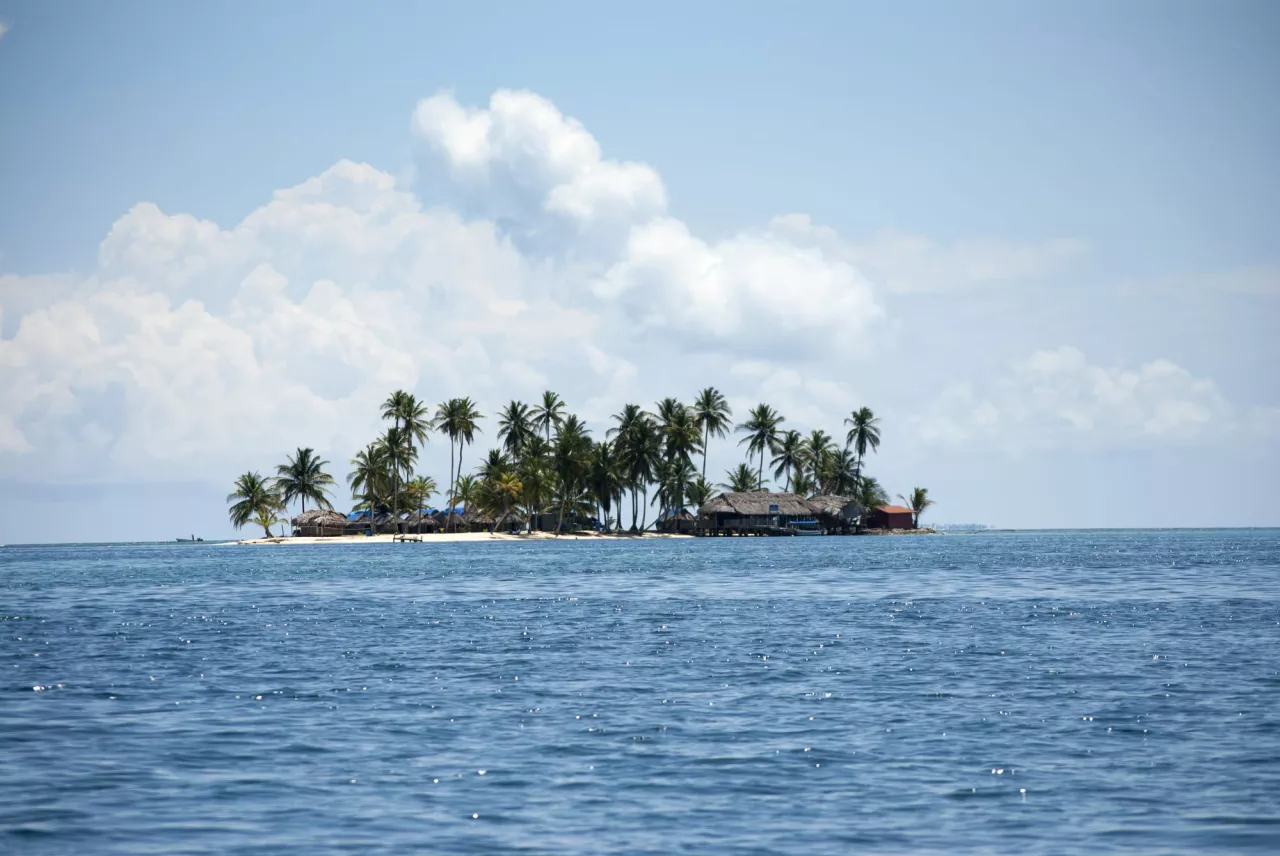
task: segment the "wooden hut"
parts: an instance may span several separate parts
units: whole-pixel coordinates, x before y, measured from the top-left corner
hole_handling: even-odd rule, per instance
[[[855,528],[863,512],[862,508],[854,499],[836,495],[818,495],[805,501],[806,505],[817,519],[820,525],[829,532],[850,532]]]
[[[757,492],[725,492],[714,497],[699,509],[699,531],[705,534],[791,534],[796,523],[812,522],[815,516],[800,496],[794,493]]]
[[[903,506],[889,505],[884,505],[871,510],[868,516],[867,528],[880,529],[892,529],[907,530],[915,528],[914,513],[911,509]]]
[[[300,514],[291,521],[292,530],[295,536],[316,537],[329,537],[343,535],[347,522],[346,516],[338,512],[327,509],[311,509]]]

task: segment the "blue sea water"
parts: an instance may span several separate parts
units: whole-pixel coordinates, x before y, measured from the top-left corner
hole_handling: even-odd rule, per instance
[[[925,537],[259,547],[200,545],[103,545],[0,548],[0,851],[7,853],[748,853],[957,852],[967,853],[1280,852],[1280,531],[1041,532]]]

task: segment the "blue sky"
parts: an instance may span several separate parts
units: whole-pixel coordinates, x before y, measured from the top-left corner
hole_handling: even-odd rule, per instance
[[[1280,13],[1269,3],[880,4],[647,4],[632,11],[565,2],[538,9],[482,4],[62,4],[0,3],[0,188],[0,497],[0,541],[228,534],[220,499],[239,470],[270,467],[295,445],[315,445],[337,466],[377,427],[370,402],[400,383],[430,400],[470,393],[489,409],[552,385],[599,427],[620,404],[717,385],[743,404],[772,399],[796,428],[835,431],[850,407],[869,404],[885,418],[886,443],[873,468],[895,494],[924,483],[939,498],[936,519],[1018,526],[1280,524],[1272,493],[1280,434],[1277,327],[1280,317],[1280,103],[1274,98]],[[491,128],[483,156],[458,146],[469,115]],[[741,458],[728,442],[711,453],[721,472]],[[69,532],[68,509],[97,509]],[[422,463],[444,472],[439,442]]]

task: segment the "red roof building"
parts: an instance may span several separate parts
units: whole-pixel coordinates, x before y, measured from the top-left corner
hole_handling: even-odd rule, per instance
[[[879,529],[911,529],[915,528],[912,509],[906,507],[893,505],[884,505],[873,509],[868,516],[867,527]]]

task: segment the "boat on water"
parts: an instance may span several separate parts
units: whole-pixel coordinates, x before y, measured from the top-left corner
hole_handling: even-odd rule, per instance
[[[188,538],[176,538],[176,542],[181,543],[198,543],[203,542],[203,538],[198,538],[193,535]]]

